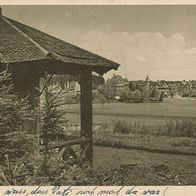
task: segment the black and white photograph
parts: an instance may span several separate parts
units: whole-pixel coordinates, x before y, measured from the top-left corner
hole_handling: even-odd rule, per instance
[[[196,186],[196,5],[24,5],[6,5],[2,3],[0,7],[0,186],[157,186]],[[154,191],[147,194],[159,195],[159,192]]]

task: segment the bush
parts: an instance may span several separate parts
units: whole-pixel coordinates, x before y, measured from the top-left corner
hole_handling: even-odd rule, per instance
[[[120,99],[123,100],[128,100],[129,98],[129,91],[125,89],[123,89],[122,91],[121,89],[120,95]]]
[[[150,97],[155,98],[159,98],[160,93],[159,92],[157,88],[155,87],[153,88],[152,88],[150,93]]]
[[[118,120],[120,121],[116,121],[113,125],[113,129],[114,133],[123,133],[127,134],[130,133],[130,126],[128,122],[124,120]]]
[[[133,97],[134,101],[135,102],[139,102],[137,103],[143,102],[144,98],[142,92],[140,90],[136,90],[134,93],[134,99]]]
[[[181,120],[172,120],[168,121],[162,126],[161,126],[159,130],[161,135],[166,135],[173,136],[192,137],[196,137],[196,121],[191,119],[183,119]]]
[[[108,124],[101,128],[104,129],[104,127],[110,127],[110,131],[111,129],[114,133],[118,133],[131,134],[129,133],[136,134],[134,133],[141,134],[145,134],[159,136],[163,136],[163,135],[175,137],[196,137],[196,121],[191,119],[185,119],[181,120],[169,120],[162,124],[151,125],[147,125],[136,122],[133,122],[125,120],[119,120],[113,123],[114,124]]]
[[[103,107],[106,102],[107,104],[107,99],[106,98],[102,93],[98,92],[93,92],[93,100],[92,98],[94,104],[95,103],[100,103],[102,106]]]

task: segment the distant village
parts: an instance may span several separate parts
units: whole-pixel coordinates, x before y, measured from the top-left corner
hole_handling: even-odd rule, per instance
[[[132,102],[161,102],[164,98],[169,97],[196,97],[196,80],[182,81],[169,81],[161,80],[153,81],[148,75],[143,80],[139,80],[129,81],[126,77],[124,78],[120,75],[113,74],[113,76],[105,81],[103,77],[98,75],[93,75],[93,82],[92,86],[93,90],[92,92],[93,96],[93,102],[99,102],[103,103],[111,101]],[[80,98],[80,82],[79,76],[75,76],[75,77],[67,75],[61,76],[55,76],[50,82],[50,88],[58,92],[61,88],[64,95],[65,99],[65,103],[75,103],[79,102]]]

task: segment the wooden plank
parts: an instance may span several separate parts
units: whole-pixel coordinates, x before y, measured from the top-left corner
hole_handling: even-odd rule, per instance
[[[89,144],[85,154],[85,158],[84,160],[85,162],[88,161],[92,167],[93,165],[93,141],[92,122],[92,72],[89,68],[88,70],[84,70],[80,75],[80,80],[81,98],[81,137],[90,138]],[[81,149],[85,149],[85,145],[81,145]]]
[[[70,140],[60,142],[53,144],[52,143],[49,147],[48,145],[48,149],[62,148],[63,147],[70,145],[75,145],[88,142],[89,140],[89,139],[82,137],[82,138]],[[42,150],[45,148],[42,146],[41,149]]]
[[[73,158],[78,159],[78,158],[75,152],[70,145],[68,146],[69,152],[70,154]]]
[[[64,153],[66,149],[66,147],[63,147],[59,153],[58,158],[57,156],[57,161],[59,161]]]

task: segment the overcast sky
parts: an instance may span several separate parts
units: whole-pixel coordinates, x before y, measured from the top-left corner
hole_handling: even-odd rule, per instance
[[[121,64],[119,70],[115,72],[112,71],[104,76],[109,77],[114,73],[121,74],[124,78],[126,75],[129,80],[144,79],[148,73],[152,80],[181,80],[196,79],[196,6],[132,6],[134,5],[126,6],[94,6],[59,6],[2,6],[4,15],[48,33],[68,42],[72,43],[115,61]]]

